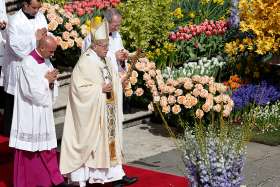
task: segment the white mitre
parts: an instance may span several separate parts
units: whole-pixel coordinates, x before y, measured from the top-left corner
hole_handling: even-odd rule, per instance
[[[100,40],[104,40],[102,41],[106,40],[109,41],[109,28],[108,23],[106,19],[105,19],[98,25],[93,26],[95,27],[91,27],[91,40],[92,38],[91,42],[94,43],[98,42]]]

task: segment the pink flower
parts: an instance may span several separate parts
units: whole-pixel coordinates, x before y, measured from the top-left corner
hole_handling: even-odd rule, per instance
[[[166,96],[162,96],[161,98],[160,96],[160,104],[163,108],[163,106],[167,106],[168,104],[168,100]]]

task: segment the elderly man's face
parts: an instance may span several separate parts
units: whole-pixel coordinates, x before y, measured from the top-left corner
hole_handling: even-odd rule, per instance
[[[120,16],[114,15],[112,18],[112,20],[109,24],[109,32],[115,32],[119,30],[121,23],[122,18]]]
[[[106,57],[108,50],[108,46],[109,44],[107,40],[102,40],[104,41],[100,41],[95,44],[94,45],[94,50],[97,54],[99,57],[104,58]]]
[[[57,43],[55,42],[51,42],[53,43],[50,43],[42,48],[41,51],[41,55],[44,57],[42,58],[47,58],[45,59],[53,57],[57,47]]]

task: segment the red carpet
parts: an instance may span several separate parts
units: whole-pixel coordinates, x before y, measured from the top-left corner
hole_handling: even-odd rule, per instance
[[[125,171],[128,176],[137,176],[138,178],[138,182],[132,185],[129,186],[133,187],[185,187],[189,186],[188,182],[186,178],[174,175],[159,172],[140,168],[126,165],[127,166],[124,166]],[[0,136],[0,187],[12,187],[12,176],[13,164],[12,166],[13,161],[11,151],[8,147],[8,139],[4,137]],[[99,185],[93,184],[95,185],[90,185],[90,187],[111,187],[111,184],[103,185]]]

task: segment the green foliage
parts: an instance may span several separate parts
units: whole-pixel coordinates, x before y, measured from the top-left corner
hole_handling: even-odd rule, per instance
[[[177,20],[175,23],[179,25],[184,25],[187,23],[191,22],[195,24],[198,24],[202,22],[206,19],[211,20],[217,20],[228,17],[229,12],[229,8],[231,4],[230,0],[179,0],[175,0],[174,4],[173,5],[174,8],[179,7],[181,7],[185,18]]]
[[[53,4],[63,5],[68,2],[70,2],[70,0],[43,0],[43,2],[52,4],[55,5]]]
[[[147,52],[148,49],[160,47],[162,43],[168,39],[168,33],[173,27],[171,6],[172,0],[128,0],[118,6],[123,16],[123,20],[121,29],[121,33],[124,41],[125,47],[130,50],[135,50],[136,48],[140,48]]]
[[[184,62],[189,61],[197,60],[200,57],[206,57],[210,58],[214,56],[221,55],[223,54],[224,43],[223,36],[220,35],[208,37],[204,34],[202,34],[198,37],[195,37],[188,41],[180,41],[176,42],[178,51],[176,51],[177,55],[177,65],[183,64]]]

